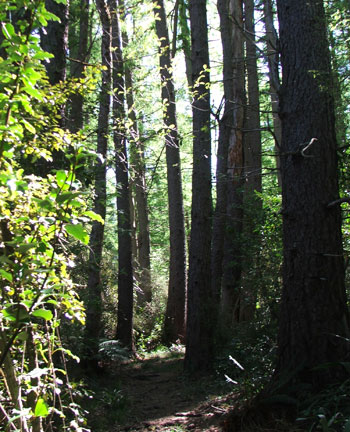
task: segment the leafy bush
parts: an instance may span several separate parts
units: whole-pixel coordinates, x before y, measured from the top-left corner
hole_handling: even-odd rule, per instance
[[[60,335],[61,321],[84,323],[84,309],[69,273],[75,263],[69,247],[71,241],[80,241],[84,246],[88,244],[89,236],[84,224],[99,217],[87,209],[76,172],[83,159],[95,155],[86,152],[75,136],[60,128],[57,119],[57,110],[68,93],[74,91],[74,84],[62,94],[62,88],[49,86],[43,62],[52,56],[42,50],[39,43],[38,30],[55,16],[45,10],[45,0],[0,2],[0,13],[3,37],[1,47],[0,70],[0,310],[0,366],[2,370],[2,379],[0,385],[0,420],[7,428],[26,432],[43,430],[44,424],[60,424],[67,430],[85,430],[83,415],[73,399],[73,394],[66,368],[66,356],[75,357],[71,351],[62,345]],[[54,149],[67,155],[66,169],[58,169],[51,174],[47,174],[52,166]],[[11,18],[13,9],[27,12],[12,24]]]

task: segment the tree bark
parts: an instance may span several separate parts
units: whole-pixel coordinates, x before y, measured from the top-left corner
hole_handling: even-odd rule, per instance
[[[97,0],[96,2],[102,26],[102,41],[101,45],[102,65],[103,66],[98,119],[97,146],[97,152],[100,156],[95,163],[95,188],[94,211],[104,219],[106,215],[106,164],[108,140],[108,135],[110,108],[111,74],[111,17],[107,6],[105,0]],[[101,271],[102,251],[103,247],[104,225],[96,221],[93,222],[89,245],[90,249],[88,268],[87,297],[85,339],[85,345],[86,349],[85,356],[87,365],[97,369],[97,361],[98,345],[101,328],[101,314],[102,310],[101,297],[102,290]]]
[[[83,77],[85,68],[84,64],[87,60],[88,52],[89,19],[89,8],[90,4],[89,0],[80,0],[79,41],[78,50],[76,56],[76,62],[73,61],[71,73],[74,78],[79,78]],[[83,128],[83,108],[84,96],[81,94],[77,93],[71,96],[71,103],[69,117],[69,127],[72,132],[76,132]]]
[[[244,208],[243,229],[244,245],[244,256],[242,280],[242,289],[240,300],[239,321],[252,321],[254,317],[257,294],[259,269],[258,268],[260,235],[259,231],[262,208],[261,198],[256,194],[262,192],[261,163],[261,142],[260,119],[259,87],[257,63],[257,57],[255,41],[254,6],[254,0],[244,0],[246,52],[247,96],[248,96],[245,119],[244,150],[244,175],[245,179],[243,204]]]
[[[212,341],[212,320],[211,271],[211,223],[212,211],[211,188],[211,149],[210,126],[209,60],[206,6],[206,0],[190,0],[191,38],[192,42],[193,94],[193,104],[192,108],[193,120],[193,160],[191,230],[189,258],[188,299],[186,342],[185,369],[190,372],[201,372],[211,368],[213,350]]]
[[[137,294],[137,306],[142,309],[148,303],[152,302],[152,282],[151,271],[149,213],[145,172],[144,151],[144,145],[140,137],[138,123],[134,105],[134,97],[132,72],[126,62],[124,70],[125,77],[126,99],[128,110],[128,118],[132,122],[128,132],[130,136],[130,158],[134,171],[134,182],[135,198],[137,218],[137,247],[138,253],[134,258],[137,262],[138,267],[135,273],[139,287]],[[128,46],[128,36],[126,31],[122,31],[123,47]],[[125,7],[121,0],[118,3],[121,8]]]
[[[118,316],[116,337],[122,345],[132,351],[134,350],[133,339],[133,279],[132,256],[132,246],[130,213],[129,190],[128,156],[126,147],[125,106],[124,63],[122,53],[122,45],[117,4],[116,0],[108,0],[108,3],[112,19],[112,66],[113,70],[112,74],[113,90],[113,137],[115,149],[115,157],[117,196],[118,243]]]
[[[40,36],[42,48],[46,51],[55,55],[45,65],[50,83],[50,84],[54,85],[66,80],[66,60],[68,44],[68,18],[69,12],[68,3],[57,3],[53,0],[46,0],[45,3],[46,9],[57,16],[60,21],[54,21],[50,20],[44,32],[42,31]]]
[[[280,156],[279,157],[282,135],[282,131],[281,120],[278,114],[279,104],[279,96],[278,94],[280,86],[279,67],[278,36],[274,24],[274,17],[272,4],[272,0],[264,0],[264,20],[266,32],[266,37],[267,53],[269,77],[270,95],[273,122],[273,126],[275,146],[277,176],[278,186],[281,187],[281,179]]]
[[[282,85],[280,93],[280,116],[282,120],[282,142],[281,155],[283,210],[283,245],[284,251],[283,286],[278,343],[278,359],[273,382],[279,382],[290,375],[285,390],[291,393],[289,384],[295,382],[311,383],[315,391],[344,378],[348,375],[339,363],[350,359],[349,343],[344,339],[349,337],[349,321],[344,284],[344,263],[341,228],[341,209],[336,205],[327,208],[327,204],[338,199],[337,158],[329,49],[326,32],[324,8],[322,0],[277,0],[278,8],[282,70]],[[323,364],[325,368],[316,368]]]
[[[191,46],[191,36],[190,29],[188,23],[188,15],[187,17],[188,6],[184,0],[178,0],[179,14],[178,19],[179,17],[179,25],[180,33],[179,37],[182,43],[182,48],[185,58],[185,62],[186,76],[189,89],[192,89],[193,84],[192,75],[192,69]]]
[[[242,0],[229,0],[229,17],[232,22],[231,32],[232,44],[232,77],[233,95],[232,130],[228,147],[227,176],[227,206],[226,211],[227,215],[223,263],[222,294],[222,299],[221,303],[224,322],[231,323],[239,320],[240,285],[242,268],[242,248],[243,208],[243,193],[244,183],[243,168],[244,164],[243,147],[243,134],[245,110],[244,52],[243,47],[243,9]]]
[[[214,297],[217,314],[221,295],[225,233],[226,225],[227,197],[227,185],[228,179],[227,174],[229,142],[233,140],[234,128],[233,78],[233,64],[232,60],[233,52],[231,33],[232,29],[232,22],[229,15],[228,0],[218,0],[217,5],[220,21],[220,29],[223,52],[223,79],[224,93],[223,100],[224,112],[219,121],[219,130],[216,171],[216,203],[213,220],[212,245],[212,292]]]
[[[185,309],[186,287],[186,255],[184,218],[179,141],[177,126],[175,93],[172,70],[172,61],[170,49],[170,43],[163,0],[154,0],[154,10],[156,26],[156,31],[159,43],[159,53],[161,84],[161,93],[163,108],[163,121],[165,128],[165,137],[167,172],[168,198],[170,241],[170,262],[168,296],[164,327],[164,338],[166,343],[176,342],[177,340],[184,341],[185,337]]]

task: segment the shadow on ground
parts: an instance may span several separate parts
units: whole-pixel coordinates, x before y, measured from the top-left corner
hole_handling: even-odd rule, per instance
[[[104,408],[94,415],[92,432],[101,430],[113,432],[156,431],[170,431],[174,432],[187,431],[222,431],[221,425],[235,396],[228,393],[233,389],[225,382],[224,377],[208,376],[204,378],[196,379],[183,373],[183,355],[168,353],[156,357],[135,361],[131,361],[118,367],[105,383],[112,396],[114,383],[120,397],[119,406],[117,401],[109,403],[107,399]],[[107,430],[107,423],[111,424]]]

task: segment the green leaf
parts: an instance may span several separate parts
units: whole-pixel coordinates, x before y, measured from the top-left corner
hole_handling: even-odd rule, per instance
[[[58,187],[61,188],[66,183],[68,175],[66,171],[62,170],[60,170],[56,172],[56,182]]]
[[[15,31],[14,26],[10,23],[3,23],[2,26],[2,31],[6,39],[11,39],[11,37],[15,36]]]
[[[33,200],[37,203],[39,207],[44,208],[49,210],[53,208],[52,203],[50,200],[46,199],[42,200],[43,199],[35,198],[34,196]]]
[[[25,331],[20,332],[17,336],[16,339],[16,340],[25,341],[28,339],[28,333]]]
[[[31,96],[41,101],[43,98],[43,94],[39,91],[33,87],[29,86],[24,87],[24,91]]]
[[[32,125],[27,121],[24,119],[22,119],[22,122],[26,129],[30,132],[34,134],[36,133],[36,130],[33,125]]]
[[[2,310],[2,312],[5,318],[11,321],[26,321],[29,317],[29,315],[26,309],[23,305],[19,304],[15,304],[8,307]]]
[[[36,404],[35,409],[34,415],[37,417],[42,417],[44,418],[48,416],[49,412],[48,407],[43,398],[39,398]]]
[[[37,247],[37,243],[32,243],[26,244],[28,243],[23,243],[18,245],[17,251],[21,253],[25,253],[29,250],[33,248]]]
[[[34,311],[33,310],[32,315],[36,317],[43,318],[47,321],[51,320],[53,317],[53,315],[51,311],[50,310],[42,309],[38,309]]]
[[[84,212],[84,215],[88,216],[91,220],[95,220],[101,223],[102,224],[104,224],[104,219],[98,214],[93,211],[88,211]]]
[[[89,235],[81,224],[75,224],[77,225],[71,224],[67,224],[65,227],[67,233],[69,234],[78,240],[87,245],[89,241]]]
[[[58,195],[56,199],[57,203],[61,203],[67,201],[68,201],[78,196],[80,196],[83,194],[80,192],[66,192],[59,195]]]
[[[0,273],[7,281],[12,282],[13,280],[13,279],[12,275],[8,272],[2,269],[0,269]]]
[[[44,60],[49,59],[54,57],[54,55],[50,53],[43,51],[38,51],[32,58],[32,59],[39,60]]]

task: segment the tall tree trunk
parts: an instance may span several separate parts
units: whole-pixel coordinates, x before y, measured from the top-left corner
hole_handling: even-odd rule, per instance
[[[228,151],[229,143],[232,142],[234,133],[234,105],[233,100],[234,96],[233,87],[233,63],[232,59],[233,55],[232,36],[232,21],[229,14],[228,0],[218,0],[217,5],[220,21],[220,29],[223,51],[223,82],[224,90],[223,103],[224,111],[222,116],[219,120],[219,132],[217,156],[216,177],[216,205],[213,220],[212,245],[212,290],[215,302],[217,313],[220,301],[223,267],[224,244],[226,225],[227,197],[227,181]]]
[[[272,112],[276,159],[277,177],[279,187],[281,187],[281,179],[280,158],[279,154],[282,136],[282,131],[281,120],[278,114],[279,104],[279,96],[278,94],[280,86],[279,69],[278,37],[274,24],[274,17],[272,4],[272,0],[264,0],[264,18],[266,33],[267,57],[268,63],[270,94]]]
[[[157,36],[159,41],[159,53],[161,84],[161,93],[163,108],[163,120],[165,128],[165,135],[167,174],[170,241],[170,263],[168,296],[164,327],[164,336],[166,343],[176,342],[176,340],[184,341],[185,335],[185,309],[186,287],[186,255],[184,218],[179,141],[177,126],[175,92],[173,80],[170,43],[163,0],[154,0],[154,10]]]
[[[69,6],[69,0],[65,3],[58,3],[54,0],[45,0],[45,6],[48,11],[58,17],[60,21],[49,20],[47,27],[39,29],[41,48],[54,56],[44,63],[49,81],[50,85],[58,85],[66,80],[66,73],[68,45],[68,28]],[[68,163],[63,152],[52,149],[52,162],[41,158],[35,168],[36,174],[39,174],[43,177],[55,169],[64,169]],[[60,128],[64,128],[66,124],[66,105],[63,103],[58,106],[53,107],[56,114],[56,120]]]
[[[283,211],[283,243],[284,253],[283,286],[278,343],[278,358],[274,378],[275,382],[289,377],[285,390],[291,394],[291,382],[309,382],[316,391],[349,376],[340,363],[349,359],[349,321],[344,284],[344,263],[341,228],[341,212],[338,197],[337,160],[334,112],[329,50],[326,32],[324,8],[322,0],[278,0],[282,73],[280,116],[282,120],[282,141],[281,156]]]
[[[111,72],[111,17],[107,6],[105,0],[96,0],[96,4],[99,13],[102,26],[102,41],[101,45],[102,65],[103,66],[98,119],[97,146],[97,153],[101,156],[95,162],[95,188],[94,211],[104,219],[106,215],[106,167],[108,136],[108,131],[110,108]],[[104,225],[96,221],[93,222],[89,246],[90,248],[87,289],[86,326],[85,333],[86,361],[89,366],[97,368],[97,361],[98,345],[101,328],[101,311],[102,307],[101,296],[102,291],[101,272],[102,251],[103,247]]]
[[[206,4],[206,0],[190,0],[191,41],[192,39],[193,99],[192,111],[193,115],[193,161],[191,231],[189,258],[188,298],[185,367],[188,372],[200,372],[211,368],[213,350],[212,341],[212,324],[211,320],[212,312],[211,279],[211,222],[212,210],[211,187],[211,148],[210,125],[209,61]]]
[[[89,0],[80,0],[79,39],[78,50],[76,56],[76,61],[72,61],[71,73],[74,78],[80,78],[83,76],[85,68],[84,63],[87,61],[88,49],[89,21],[89,8],[90,4]],[[83,108],[84,96],[81,94],[77,93],[71,96],[71,104],[69,116],[69,127],[72,132],[76,132],[83,128]]]
[[[132,86],[132,78],[127,66],[126,67],[125,76],[126,82],[129,118],[132,122],[131,131],[130,156],[134,171],[134,179],[135,203],[137,218],[136,224],[137,232],[137,265],[138,267],[137,278],[140,290],[137,293],[137,305],[142,308],[148,303],[152,302],[152,283],[151,270],[150,247],[150,230],[146,180],[145,173],[144,150],[144,145],[140,138],[138,128],[138,121],[134,109]]]
[[[118,316],[116,337],[120,341],[122,345],[133,351],[133,279],[132,256],[132,245],[130,215],[129,188],[128,157],[126,145],[125,122],[126,118],[125,109],[124,63],[122,53],[122,46],[118,12],[116,0],[108,0],[112,18],[112,65],[113,71],[112,75],[113,89],[113,137],[115,149],[115,158],[117,193],[118,245]]]
[[[134,105],[133,79],[130,68],[126,62],[124,69],[125,78],[126,98],[128,113],[128,117],[131,123],[128,132],[130,136],[130,156],[131,164],[134,169],[134,182],[135,198],[137,218],[137,245],[138,251],[136,259],[138,260],[138,268],[135,273],[139,287],[137,294],[137,303],[138,307],[142,308],[152,300],[152,283],[151,270],[150,247],[150,239],[149,216],[146,184],[144,154],[144,145],[140,137],[138,123]],[[123,45],[125,48],[128,44],[128,36],[126,31],[122,32]],[[124,2],[119,0],[120,9],[124,9]]]
[[[182,49],[184,53],[185,58],[185,62],[186,76],[189,89],[192,89],[193,84],[192,75],[192,69],[191,46],[191,36],[190,29],[188,23],[188,18],[187,13],[188,9],[188,5],[186,0],[178,0],[178,4],[179,12],[178,16],[179,22],[179,27],[180,31],[179,38],[182,44]]]
[[[66,77],[66,61],[68,45],[68,25],[69,5],[68,1],[65,3],[58,3],[54,0],[46,0],[45,3],[46,9],[58,17],[60,21],[54,21],[50,20],[45,30],[41,32],[41,45],[44,50],[55,55],[45,65],[50,83],[54,85],[64,81]]]
[[[245,97],[244,62],[243,37],[243,11],[242,0],[230,0],[229,5],[229,16],[232,21],[232,50],[233,74],[231,78],[233,82],[233,123],[232,127],[233,131],[230,135],[227,166],[227,211],[226,231],[224,247],[222,291],[222,310],[224,319],[228,322],[238,321],[239,313],[240,288],[242,265],[242,248],[243,206],[243,190],[244,186],[243,169],[244,162],[243,151],[243,137]]]
[[[245,119],[244,152],[244,175],[245,179],[244,192],[244,217],[243,222],[244,250],[244,255],[242,285],[242,289],[240,301],[239,321],[251,321],[254,317],[257,293],[258,261],[260,249],[259,245],[260,241],[259,227],[262,210],[262,204],[261,199],[257,194],[262,192],[261,165],[261,142],[260,119],[259,90],[257,63],[257,57],[255,41],[254,6],[254,0],[244,0],[246,47],[247,96],[248,96]],[[254,274],[254,277],[248,276]]]

